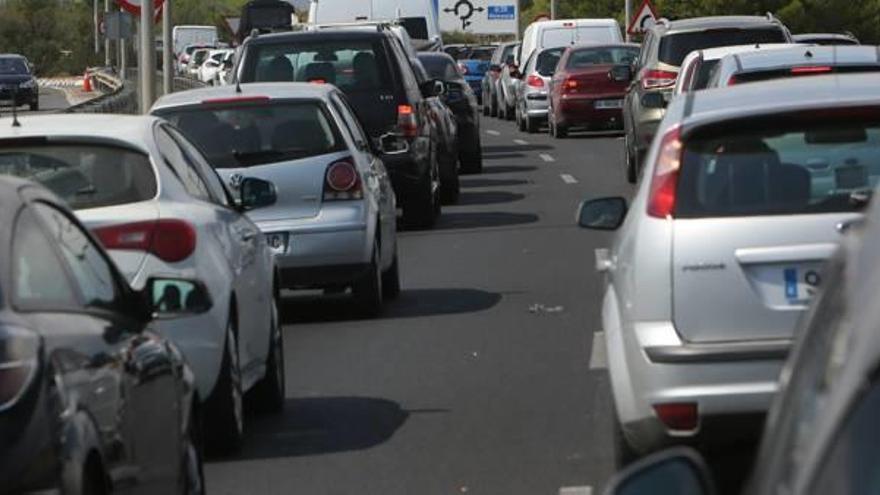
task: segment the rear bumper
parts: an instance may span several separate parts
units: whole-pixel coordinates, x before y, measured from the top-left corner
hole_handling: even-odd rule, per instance
[[[0,102],[12,102],[14,96],[16,105],[21,105],[36,102],[38,98],[38,91],[36,88],[18,89],[14,92],[10,89],[2,88],[4,89],[0,89]]]
[[[619,128],[623,126],[623,115],[622,108],[596,108],[597,101],[616,100],[623,100],[623,95],[602,95],[598,96],[570,96],[560,99],[556,116],[558,121],[568,126],[585,125],[593,125]]]

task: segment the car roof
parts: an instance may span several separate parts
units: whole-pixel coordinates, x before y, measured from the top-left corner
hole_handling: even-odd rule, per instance
[[[618,24],[616,19],[610,18],[574,18],[570,19],[563,19],[539,21],[532,24],[536,28],[553,28],[563,26],[568,26],[572,24],[576,26],[617,26]]]
[[[759,51],[764,50],[775,50],[789,48],[803,47],[805,45],[800,45],[793,43],[778,43],[754,44],[727,46],[699,50],[703,60],[717,60],[722,58],[727,55]]]
[[[803,40],[818,39],[841,40],[849,40],[853,41],[858,39],[851,34],[843,33],[802,33],[792,35],[792,38],[797,41]]]
[[[314,38],[323,39],[333,41],[380,39],[391,33],[381,30],[377,27],[369,26],[373,29],[368,29],[352,27],[327,29],[314,31],[286,32],[278,33],[262,34],[258,36],[249,38],[245,41],[245,45],[254,44],[264,44],[281,43],[299,40],[310,40]]]
[[[866,45],[825,46],[801,45],[784,49],[763,51],[757,50],[731,55],[737,65],[737,72],[779,67],[789,67],[797,65],[827,65],[864,64],[880,64],[880,48]]]
[[[229,99],[240,98],[244,101],[250,98],[264,96],[273,99],[304,99],[327,100],[329,95],[336,90],[335,86],[327,84],[319,84],[300,82],[275,82],[271,83],[248,83],[240,85],[241,93],[237,92],[236,86],[232,85],[203,88],[170,94],[162,97],[154,105],[152,110],[159,110],[179,106],[187,106],[200,103],[205,100],[218,99]]]
[[[65,114],[59,115],[18,116],[22,127],[11,127],[11,119],[0,117],[0,140],[19,138],[36,138],[45,137],[97,142],[110,142],[128,146],[149,155],[152,148],[154,125],[161,120],[151,116],[138,116],[111,114]]]
[[[779,21],[774,18],[762,16],[710,16],[706,17],[699,17],[672,21],[660,22],[653,27],[664,34],[669,33],[691,31],[697,31],[709,29],[730,28],[754,28],[761,27],[780,26]]]
[[[27,58],[22,55],[18,54],[6,53],[0,53],[0,58],[16,58],[23,59]]]

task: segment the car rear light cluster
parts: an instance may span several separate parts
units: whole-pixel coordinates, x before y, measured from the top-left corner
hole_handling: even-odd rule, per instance
[[[794,67],[790,69],[791,74],[795,76],[804,75],[811,75],[831,73],[834,69],[830,66],[802,66],[798,67]]]
[[[361,178],[357,169],[349,157],[330,164],[326,170],[323,197],[323,201],[333,201],[356,200],[363,199],[363,187]]]
[[[681,139],[680,127],[676,126],[667,132],[662,138],[652,179],[648,199],[647,213],[651,216],[657,218],[664,218],[671,217],[674,213],[683,146]]]
[[[579,84],[577,80],[573,78],[566,78],[563,83],[563,93],[573,93],[577,92],[579,88]]]
[[[142,251],[152,254],[164,261],[170,263],[180,262],[188,258],[195,252],[197,237],[195,228],[185,221],[173,219],[161,219],[154,221],[148,221],[102,227],[93,231],[107,250],[119,250]]]
[[[39,336],[32,332],[11,327],[0,327],[0,409],[8,407],[17,401],[25,392],[34,375],[37,368],[39,352]]]
[[[545,85],[544,80],[539,76],[532,74],[527,77],[526,82],[529,87],[538,88],[543,88]]]
[[[692,432],[698,429],[699,423],[698,407],[696,403],[667,403],[663,404],[656,404],[653,406],[658,419],[671,430],[681,432]]]
[[[654,89],[671,87],[675,85],[677,77],[677,73],[675,72],[663,70],[647,70],[642,78],[642,85],[643,89]]]
[[[401,134],[406,137],[417,137],[419,132],[417,115],[416,115],[413,106],[406,104],[398,105],[398,127]]]

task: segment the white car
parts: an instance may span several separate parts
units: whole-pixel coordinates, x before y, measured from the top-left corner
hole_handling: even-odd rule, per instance
[[[784,43],[771,43],[767,44],[753,44],[728,46],[692,51],[683,61],[679,72],[681,76],[677,78],[675,87],[673,91],[673,97],[689,91],[705,89],[708,85],[714,70],[718,65],[720,59],[728,55],[752,52],[798,47],[803,45]]]
[[[22,119],[22,127],[0,127],[0,172],[38,181],[68,202],[86,226],[94,231],[132,286],[141,289],[150,277],[159,275],[203,279],[214,305],[211,311],[200,316],[159,322],[159,330],[181,348],[196,375],[207,442],[216,451],[235,450],[243,439],[243,394],[251,389],[254,405],[263,410],[282,410],[285,396],[283,346],[277,306],[278,280],[272,253],[259,229],[242,212],[274,203],[274,185],[258,179],[243,179],[240,184],[242,204],[234,203],[226,187],[201,154],[176,128],[156,117],[97,115],[42,116]],[[168,289],[166,306],[189,306],[188,295]]]
[[[257,83],[240,85],[240,94],[234,87],[208,88],[168,95],[154,105],[152,112],[173,122],[204,150],[209,161],[230,184],[237,184],[245,174],[271,181],[279,188],[278,203],[249,213],[276,248],[282,289],[323,289],[332,293],[351,288],[354,299],[365,314],[376,315],[381,311],[384,299],[396,297],[400,290],[397,254],[396,202],[390,178],[370,139],[361,126],[343,93],[331,85],[303,83]]]
[[[198,71],[198,78],[203,84],[213,85],[220,70],[224,67],[223,63],[227,56],[232,53],[232,50],[226,49],[218,49],[209,52],[205,60],[199,68]]]

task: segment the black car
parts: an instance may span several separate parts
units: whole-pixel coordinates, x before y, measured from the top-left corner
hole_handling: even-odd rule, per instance
[[[177,348],[152,330],[150,323],[156,314],[163,318],[201,313],[211,308],[206,289],[197,281],[150,279],[142,292],[133,292],[95,239],[56,197],[38,185],[15,178],[0,178],[0,251],[0,470],[0,494],[50,490],[73,494],[144,493],[204,493],[193,375]],[[186,304],[181,304],[179,294],[187,294]]]
[[[39,109],[39,91],[37,81],[33,74],[33,67],[24,56],[11,54],[0,54],[0,106],[6,103],[10,103],[15,106],[29,105],[30,110],[35,111]]]
[[[235,76],[239,82],[282,82],[297,81],[334,84],[346,94],[366,131],[375,140],[385,141],[381,158],[389,172],[398,201],[403,210],[404,223],[411,227],[431,227],[441,211],[437,129],[431,119],[431,105],[428,99],[442,92],[443,84],[437,81],[419,84],[402,42],[390,29],[385,29],[380,25],[376,30],[334,29],[319,31],[269,34],[249,38],[242,46]]]
[[[467,82],[457,67],[455,62],[448,54],[431,52],[421,52],[418,56],[430,77],[444,81],[447,89],[442,98],[455,115],[458,129],[460,161],[462,173],[474,174],[482,172],[482,151],[480,133],[480,108],[472,88]]]

